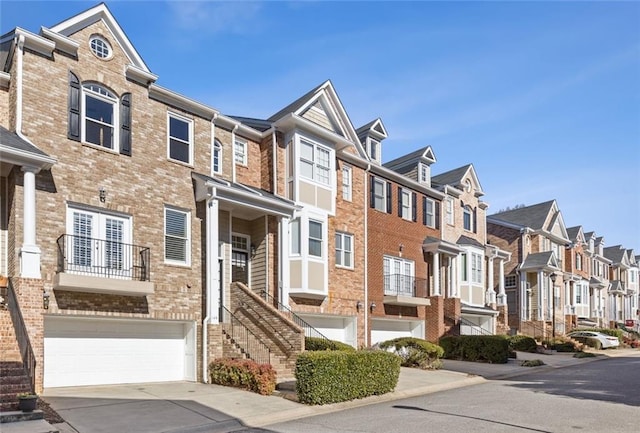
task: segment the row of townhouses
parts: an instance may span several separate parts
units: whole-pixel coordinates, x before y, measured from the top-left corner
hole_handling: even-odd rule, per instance
[[[360,127],[353,126],[330,80],[325,82],[266,119],[235,117],[161,86],[106,6],[101,4],[35,34],[18,27],[0,38],[0,274],[6,287],[2,297],[16,335],[1,342],[6,354],[14,343],[35,388],[80,385],[182,380],[204,381],[210,359],[247,353],[253,358],[272,363],[281,375],[289,375],[306,336],[321,336],[362,348],[397,336],[413,336],[435,341],[447,333],[561,333],[583,321],[605,326],[638,318],[638,258],[622,246],[604,247],[604,238],[579,227],[566,228],[558,204],[553,201],[489,215],[479,177],[471,163],[438,175],[431,172],[437,160],[430,146],[383,164],[382,149],[388,132],[380,118]]]

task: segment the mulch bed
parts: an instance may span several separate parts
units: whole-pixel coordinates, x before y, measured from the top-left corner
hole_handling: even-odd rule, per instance
[[[37,404],[37,409],[43,410],[44,419],[48,422],[52,424],[61,423],[66,421],[55,411],[51,408],[49,404],[40,398],[39,397]]]

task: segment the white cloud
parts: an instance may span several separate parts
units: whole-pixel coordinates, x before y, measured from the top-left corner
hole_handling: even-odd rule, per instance
[[[192,33],[202,32],[208,35],[220,33],[231,33],[235,34],[254,33],[260,22],[260,13],[262,9],[262,4],[258,2],[238,1],[179,1],[168,1],[167,3],[177,26]]]

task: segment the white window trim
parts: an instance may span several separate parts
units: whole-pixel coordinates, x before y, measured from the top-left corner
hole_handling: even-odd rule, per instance
[[[83,83],[81,87],[81,142],[86,145],[110,152],[119,153],[120,123],[119,100],[114,96],[108,96],[86,88],[86,86],[94,85],[101,88],[110,93],[112,93],[101,84],[99,83]],[[112,104],[113,108],[113,148],[106,147],[99,144],[91,143],[86,140],[86,124],[87,120],[86,111],[87,102],[86,101],[87,95]]]
[[[173,162],[186,165],[193,166],[194,144],[194,124],[193,120],[175,113],[171,112],[167,112],[166,130],[167,130],[166,138],[167,144],[167,159]],[[189,142],[174,137],[175,140],[185,143],[189,145],[189,161],[185,162],[180,160],[171,158],[170,155],[171,142],[170,127],[170,118],[174,118],[188,124],[189,132]]]
[[[191,267],[191,212],[187,210],[182,209],[165,204],[163,212],[163,255],[164,263],[167,264],[187,267]],[[185,215],[186,229],[186,238],[185,259],[184,261],[167,259],[166,256],[166,218],[167,210],[181,213]]]
[[[402,188],[401,191],[401,197],[402,209],[401,207],[402,214],[401,218],[408,221],[412,221],[412,212],[413,208],[412,199],[412,191]],[[407,203],[405,203],[405,198],[407,199]]]
[[[340,251],[341,263],[336,262],[336,267],[348,269],[354,269],[354,235],[349,233],[336,231],[336,236],[340,236],[342,239],[342,248],[338,249],[337,244],[335,247],[336,252]],[[344,265],[344,253],[348,251],[351,255],[351,261],[350,265]],[[344,248],[344,238],[350,238],[351,251]]]
[[[455,211],[454,198],[452,197],[447,197],[446,202],[446,220],[447,224],[452,225],[456,224],[455,223]]]
[[[473,213],[472,209],[468,206],[463,207],[463,222],[462,226],[465,231],[472,232],[474,223],[473,220]],[[469,216],[469,228],[465,227],[465,224],[464,217],[467,213]]]
[[[428,227],[435,228],[436,226],[435,203],[434,199],[426,198],[426,206],[427,216],[426,220],[427,224],[426,224]],[[431,212],[429,212],[429,204],[431,204]],[[429,215],[431,218],[431,223],[429,223]]]
[[[378,163],[381,163],[381,145],[380,141],[377,140],[372,138],[368,138],[367,143],[368,150],[368,154],[372,160]],[[375,149],[375,157],[371,157],[374,152],[371,150]]]
[[[234,163],[244,166],[248,166],[248,143],[246,140],[236,137],[235,136],[233,149],[234,155]],[[242,152],[243,153],[239,154],[236,149],[240,146],[242,147]],[[239,155],[241,156],[241,160],[237,160]]]
[[[352,183],[353,175],[352,177],[353,172],[352,167],[345,164],[342,169],[342,196],[343,200],[351,202],[352,200]]]
[[[325,188],[331,188],[334,184],[333,175],[335,164],[335,153],[332,149],[306,137],[298,136],[297,145],[298,154],[297,163],[297,171],[300,178],[318,185]],[[309,145],[313,148],[313,161],[302,157],[302,147],[304,144]],[[317,154],[318,156],[318,149],[328,153],[328,167],[319,164]],[[303,161],[312,165],[312,177],[309,177],[303,174],[302,165]],[[324,182],[318,179],[318,169],[327,170],[328,176],[327,182]]]
[[[427,165],[423,163],[419,163],[418,169],[419,177],[419,182],[424,184],[429,182],[429,172],[428,167]]]
[[[471,274],[471,283],[477,285],[483,284],[484,274],[484,268],[483,264],[484,260],[484,255],[474,252],[470,252],[471,256],[470,268]]]
[[[506,288],[513,288],[517,287],[517,285],[518,279],[516,275],[507,275],[504,277],[505,279],[504,283],[505,287]],[[507,281],[511,281],[509,280],[513,279],[513,284],[508,284]]]
[[[223,155],[222,146],[221,142],[214,138],[212,149],[212,172],[216,174],[222,173],[222,169]],[[217,170],[215,165],[216,157],[216,152],[218,155],[218,165]]]
[[[326,237],[326,230],[325,221],[319,220],[313,218],[309,218],[306,225],[307,235],[307,244],[306,242],[307,251],[306,252],[308,257],[318,260],[323,260],[326,256],[326,246],[327,242]],[[315,223],[320,225],[322,238],[312,238],[310,234],[310,229],[311,223]],[[320,255],[315,255],[310,253],[310,243],[312,239],[320,242]]]
[[[387,182],[381,178],[375,177],[373,183],[375,184],[381,184],[382,186],[382,208],[378,208],[376,205],[375,200],[376,197],[374,193],[374,205],[373,209],[383,212],[387,213]],[[375,190],[375,185],[374,187],[374,192]]]

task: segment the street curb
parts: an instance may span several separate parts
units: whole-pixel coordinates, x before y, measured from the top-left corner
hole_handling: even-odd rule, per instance
[[[310,406],[302,405],[302,407],[274,414],[242,418],[238,418],[243,424],[249,427],[263,427],[272,424],[318,415],[326,414],[359,407],[434,393],[458,388],[465,387],[487,382],[487,379],[480,376],[476,376],[466,375],[467,377],[456,381],[420,387],[402,391],[395,391],[385,394],[376,396],[372,396],[361,399],[318,406]]]

